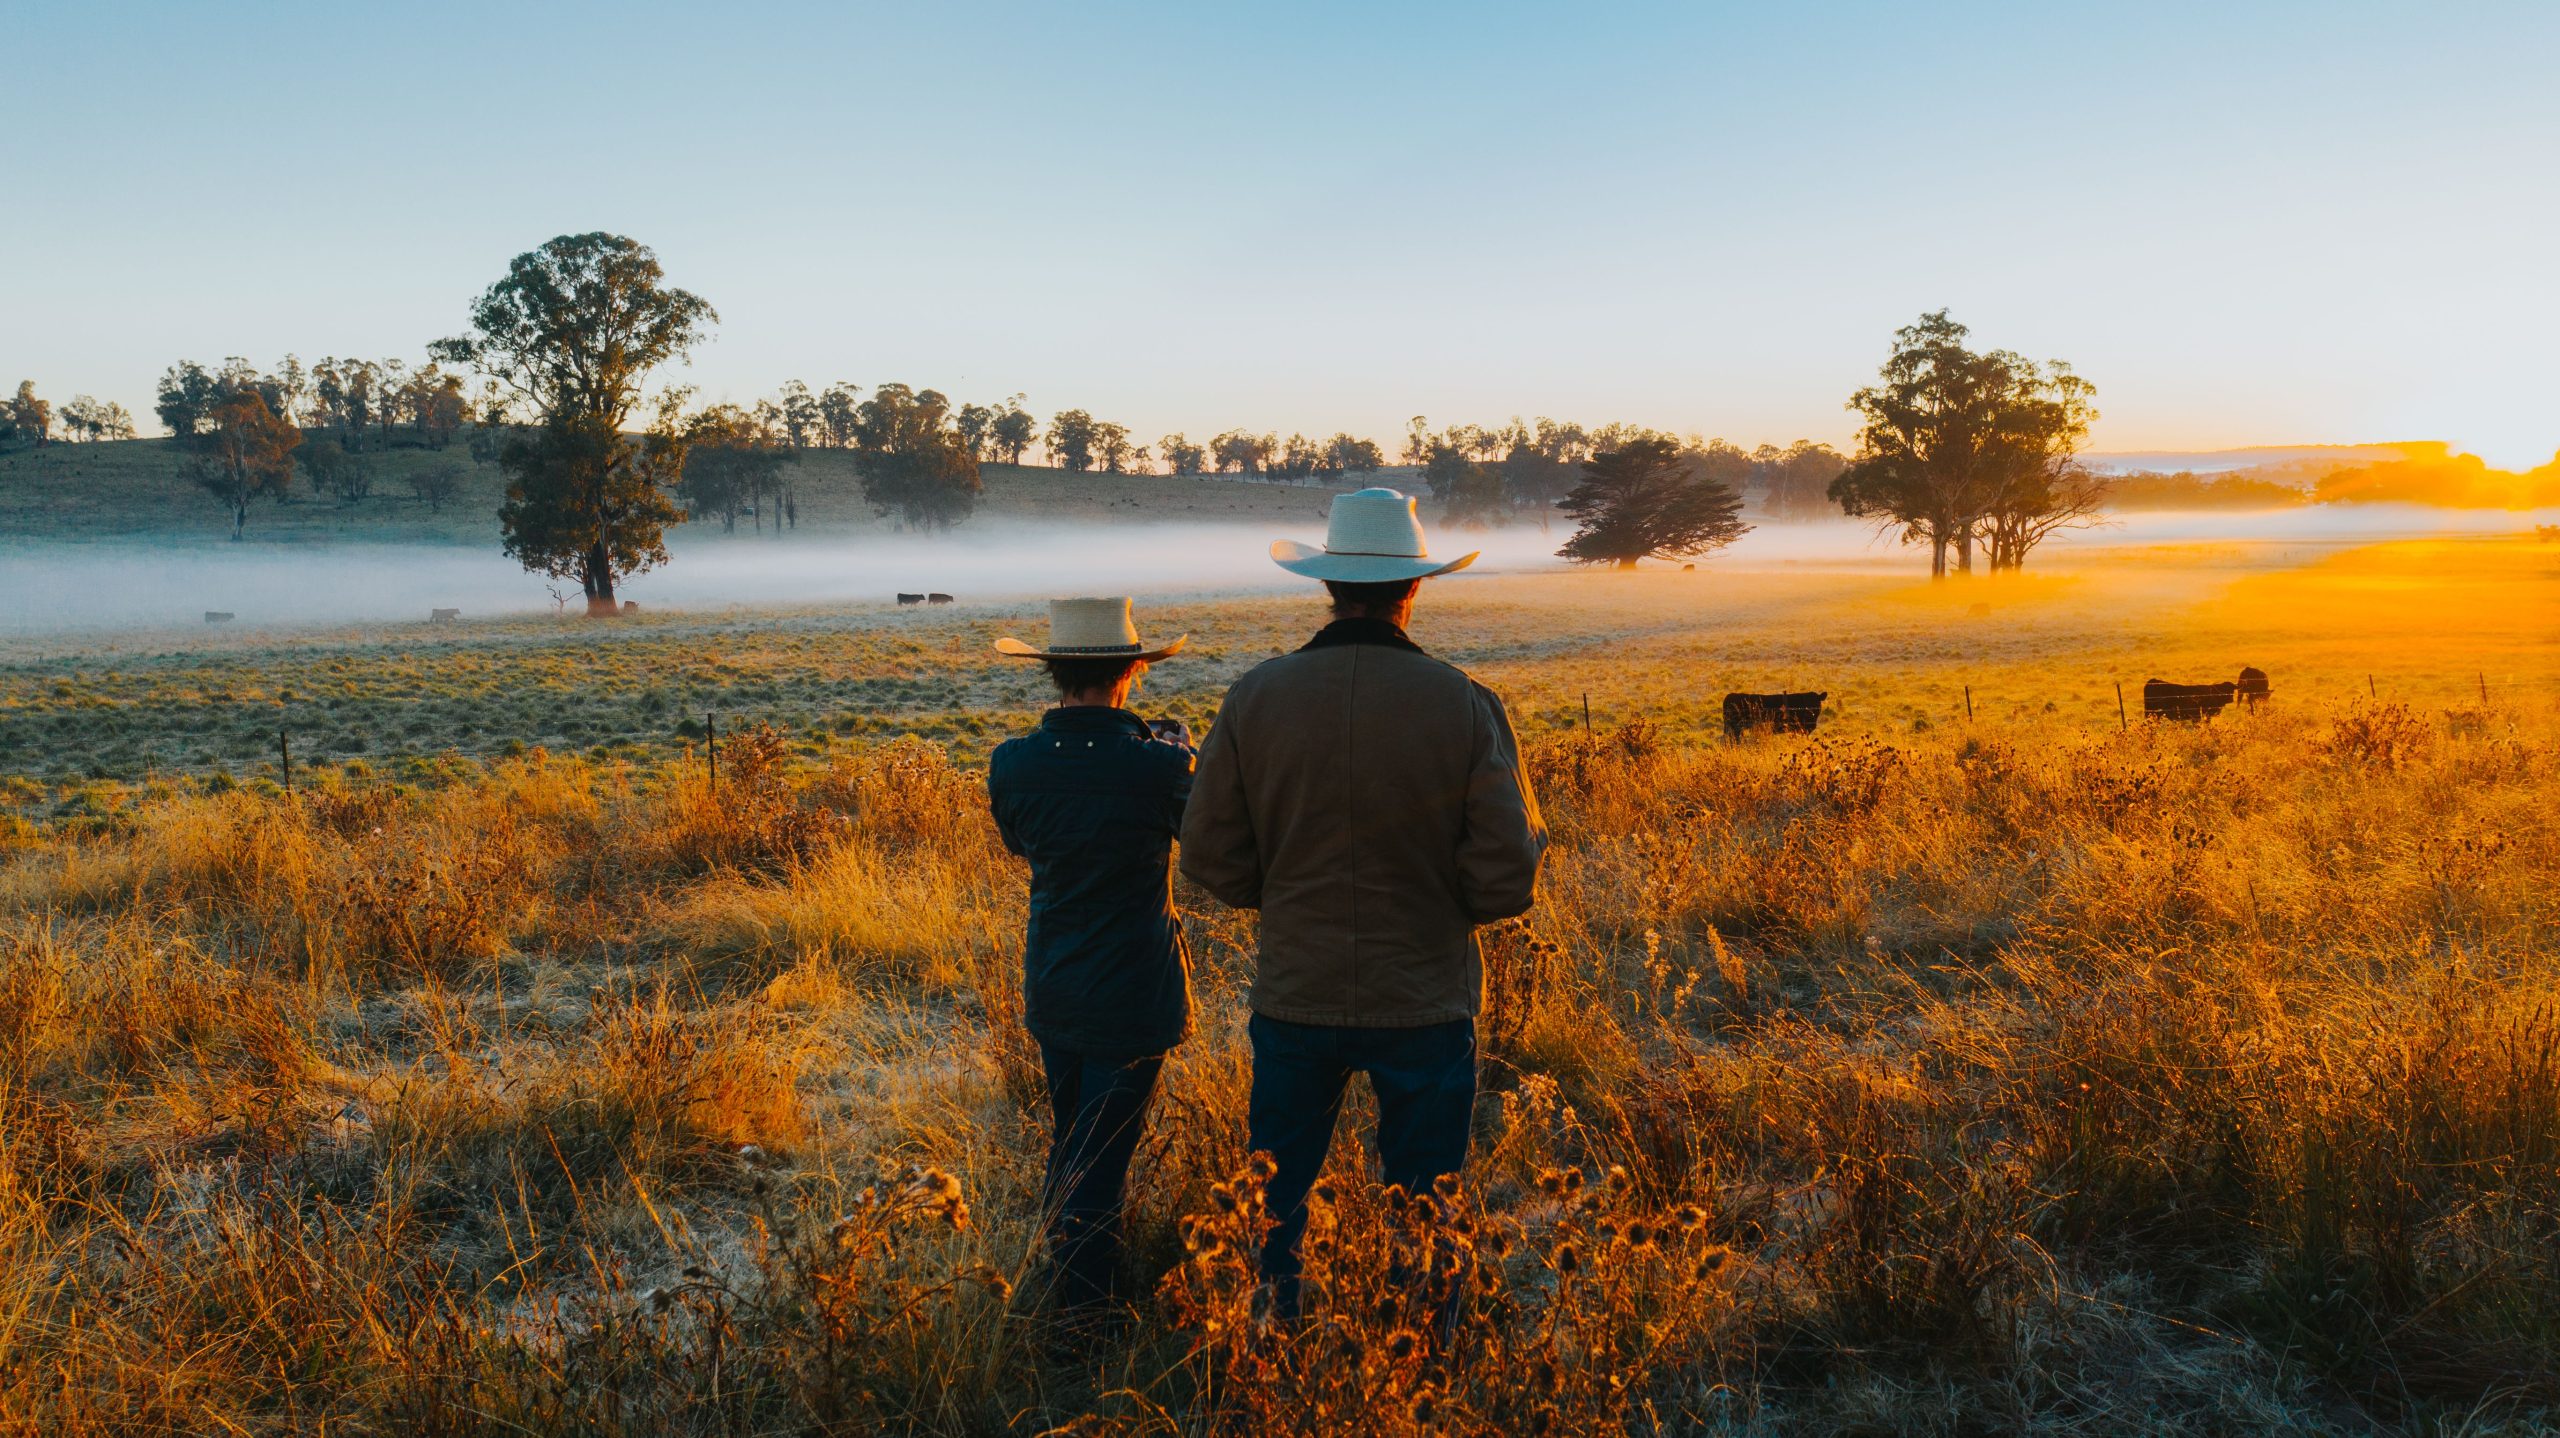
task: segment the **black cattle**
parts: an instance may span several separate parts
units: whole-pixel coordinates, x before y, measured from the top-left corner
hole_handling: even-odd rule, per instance
[[[954,602],[953,595],[936,592],[927,594],[927,603],[934,605],[946,605]]]
[[[227,611],[209,611],[204,611],[204,621],[209,624],[216,624],[230,622],[235,618],[235,613]]]
[[[921,604],[925,601],[926,595],[919,593],[898,592],[896,596],[896,603],[902,606]]]
[[[2232,681],[2201,685],[2173,684],[2155,678],[2145,681],[2142,693],[2145,718],[2159,718],[2182,722],[2197,722],[2212,718],[2233,702],[2239,690],[2238,684]]]
[[[2268,701],[2272,695],[2269,678],[2265,672],[2251,665],[2241,669],[2236,688],[2237,697],[2245,706],[2253,708]]]
[[[1740,740],[1746,731],[1764,729],[1773,733],[1810,733],[1816,729],[1827,695],[1827,691],[1769,694],[1729,693],[1723,699],[1723,721],[1727,739]]]
[[[460,612],[459,608],[431,608],[430,622],[452,622],[459,620]]]

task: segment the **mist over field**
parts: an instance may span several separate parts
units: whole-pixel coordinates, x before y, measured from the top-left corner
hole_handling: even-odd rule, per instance
[[[1242,594],[1284,591],[1305,585],[1270,563],[1266,550],[1275,537],[1321,542],[1320,526],[991,521],[942,535],[888,534],[767,538],[678,532],[670,537],[671,563],[626,582],[623,593],[649,610],[893,601],[898,592],[945,592],[963,603],[1004,602],[1079,593]],[[423,620],[432,608],[459,608],[466,619],[554,611],[553,583],[493,551],[450,545],[368,543],[244,544],[211,542],[0,545],[0,637],[202,626],[205,610],[232,612],[241,628]],[[2128,514],[2096,528],[2058,534],[2033,568],[2042,570],[2094,549],[2157,544],[2228,543],[2318,546],[2418,537],[2507,533],[2560,519],[2560,512],[2511,513],[2377,505],[2316,507],[2259,513],[2163,512]],[[1709,573],[1767,566],[1925,570],[1925,555],[1902,547],[1861,521],[1761,524],[1733,545],[1697,562]],[[1484,532],[1438,531],[1437,554],[1482,550],[1475,575],[1565,570],[1553,551],[1570,530],[1515,526]],[[575,582],[558,582],[558,591],[575,603]]]
[[[1008,602],[1074,593],[1239,594],[1285,591],[1305,584],[1270,563],[1267,548],[1275,537],[1321,542],[1318,527],[1274,530],[1235,524],[1126,524],[993,521],[943,535],[840,535],[767,539],[719,535],[672,536],[672,562],[626,583],[624,593],[647,609],[893,602],[896,593],[949,592],[961,603]],[[351,543],[276,546],[194,543],[0,546],[0,636],[201,626],[205,610],[230,612],[240,628],[422,620],[432,608],[459,608],[466,619],[554,611],[555,582],[526,572],[502,554],[458,546]],[[2039,569],[2094,549],[2157,544],[2230,543],[2319,546],[2416,537],[2506,533],[2560,519],[2560,512],[2506,513],[2387,505],[2252,512],[2145,512],[2055,536]],[[1709,572],[1761,567],[1910,568],[1919,557],[1860,521],[1760,525],[1735,544],[1698,562]],[[1487,532],[1443,532],[1434,544],[1444,556],[1481,550],[1473,575],[1566,570],[1553,551],[1567,531],[1516,526]],[[575,605],[574,582],[555,588]]]
[[[995,522],[940,535],[838,535],[783,539],[673,534],[670,564],[625,581],[620,593],[648,610],[855,602],[893,603],[897,593],[943,592],[969,603],[1083,593],[1266,592],[1302,583],[1272,565],[1267,552],[1273,538],[1322,539],[1321,528],[1276,533],[1243,526]],[[128,544],[0,548],[0,635],[201,625],[205,610],[232,612],[240,626],[424,620],[432,608],[460,608],[466,618],[553,611],[553,585],[576,611],[577,584],[530,574],[499,552],[457,546],[362,543],[267,546],[212,543],[173,547]],[[1484,549],[1483,567],[1519,568],[1553,564],[1554,538],[1529,528],[1440,543],[1448,554]]]

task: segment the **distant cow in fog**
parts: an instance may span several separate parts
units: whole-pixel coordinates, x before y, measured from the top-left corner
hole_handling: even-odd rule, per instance
[[[2145,681],[2142,693],[2145,718],[2160,718],[2182,722],[2196,722],[2212,718],[2233,702],[2239,691],[2239,685],[2232,681],[2201,685],[2167,683],[2156,678]]]
[[[1738,740],[1748,731],[1763,729],[1773,733],[1811,733],[1816,729],[1827,695],[1827,691],[1767,694],[1729,693],[1723,698],[1723,721],[1727,739]]]
[[[452,622],[458,620],[460,613],[459,608],[431,608],[430,622]]]
[[[640,612],[640,605],[635,600],[624,600],[621,605],[621,612],[626,615],[636,614]]]
[[[236,617],[233,611],[204,611],[204,621],[209,624],[216,624],[230,622]]]
[[[946,605],[954,602],[953,595],[936,592],[928,594],[927,603],[934,605]]]
[[[2560,525],[2535,525],[2535,532],[2539,541],[2545,543],[2560,543]]]
[[[914,593],[898,592],[896,596],[896,603],[902,606],[923,604],[927,596],[921,593]]]
[[[2265,672],[2253,666],[2241,669],[2236,688],[2237,696],[2245,706],[2253,708],[2268,701],[2272,695],[2269,678]]]

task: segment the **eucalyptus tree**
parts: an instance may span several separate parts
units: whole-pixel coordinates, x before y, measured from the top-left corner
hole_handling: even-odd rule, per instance
[[[1161,437],[1156,447],[1169,472],[1176,475],[1196,475],[1202,472],[1206,456],[1205,447],[1189,441],[1183,433],[1178,432]]]
[[[469,333],[430,346],[434,359],[477,367],[525,414],[527,424],[502,442],[498,459],[509,480],[500,515],[505,551],[534,573],[579,580],[590,614],[614,613],[617,581],[666,561],[664,528],[683,517],[665,488],[682,472],[684,442],[672,406],[661,402],[659,423],[643,437],[626,434],[651,371],[682,360],[708,337],[718,315],[705,299],[669,284],[654,252],[627,237],[597,232],[562,236],[521,255],[471,307]]]
[[[260,392],[250,387],[233,387],[213,403],[188,442],[183,471],[186,478],[221,501],[232,513],[234,543],[243,539],[248,501],[262,494],[282,499],[288,493],[294,469],[293,453],[303,440],[300,430],[272,410]]]
[[[1007,398],[998,408],[989,428],[989,438],[995,452],[1005,455],[1007,463],[1020,467],[1025,452],[1038,435],[1037,421],[1023,405],[1025,394],[1017,393]]]
[[[1969,571],[1977,537],[1990,544],[1994,569],[2017,569],[2031,549],[2057,529],[2096,521],[2105,487],[2073,462],[2093,418],[2093,387],[2060,361],[2038,364],[2010,351],[1973,352],[1963,344],[1970,332],[1941,309],[1900,330],[1877,384],[1857,390],[1848,406],[1862,417],[1858,454],[1827,492],[1852,517],[1871,518],[1906,542],[1931,546],[1933,578]]]
[[[52,422],[52,407],[50,402],[38,397],[32,380],[22,380],[13,399],[7,405],[15,431],[39,447],[49,442]]]
[[[965,403],[953,415],[953,429],[973,461],[983,461],[988,453],[997,412],[991,406],[975,403]]]
[[[802,380],[790,380],[783,385],[778,400],[777,407],[783,441],[794,451],[821,444],[824,433],[824,415],[821,403]]]
[[[1054,415],[1048,426],[1042,441],[1052,464],[1071,472],[1080,472],[1092,468],[1096,442],[1098,438],[1097,421],[1084,409],[1071,409]]]
[[[880,517],[895,519],[902,527],[946,530],[968,517],[983,491],[980,466],[950,422],[951,406],[936,390],[915,390],[903,384],[880,385],[857,411],[855,463],[866,501]]]
[[[1753,453],[1753,476],[1762,490],[1761,506],[1770,517],[1781,520],[1807,520],[1840,512],[1829,496],[1829,485],[1846,470],[1849,461],[1828,445],[1800,439],[1783,451],[1774,445],[1763,445]]]
[[[60,409],[60,422],[68,437],[91,442],[134,438],[136,431],[131,415],[120,403],[100,401],[89,395],[76,396]]]
[[[1093,428],[1093,448],[1095,456],[1106,473],[1124,474],[1144,452],[1143,447],[1131,446],[1128,426],[1106,421],[1095,421]]]
[[[685,423],[686,455],[677,491],[692,518],[720,517],[724,530],[733,532],[740,512],[751,512],[761,530],[766,498],[783,494],[783,467],[798,460],[797,453],[769,427],[735,405],[714,405],[689,417]]]
[[[822,442],[829,448],[850,448],[853,442],[856,409],[861,388],[841,381],[829,386],[818,398]]]

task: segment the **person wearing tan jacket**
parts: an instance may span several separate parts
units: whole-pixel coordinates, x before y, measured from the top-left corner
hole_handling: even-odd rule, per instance
[[[1474,1024],[1483,986],[1475,929],[1530,909],[1546,836],[1503,703],[1493,691],[1420,648],[1405,631],[1421,579],[1462,569],[1475,555],[1444,563],[1429,558],[1413,500],[1391,489],[1366,489],[1335,500],[1324,550],[1280,542],[1272,555],[1285,569],[1326,582],[1336,616],[1302,649],[1257,666],[1230,689],[1204,744],[1181,832],[1181,871],[1223,904],[1260,911],[1259,950],[1250,996],[1253,1063],[1248,1144],[1274,1162],[1265,1197],[1276,1223],[1261,1256],[1276,1312],[1294,1314],[1306,1197],[1328,1154],[1342,1096],[1353,1073],[1367,1074],[1379,1105],[1378,1149],[1384,1180],[1418,1194],[1464,1166],[1476,1084]]]

